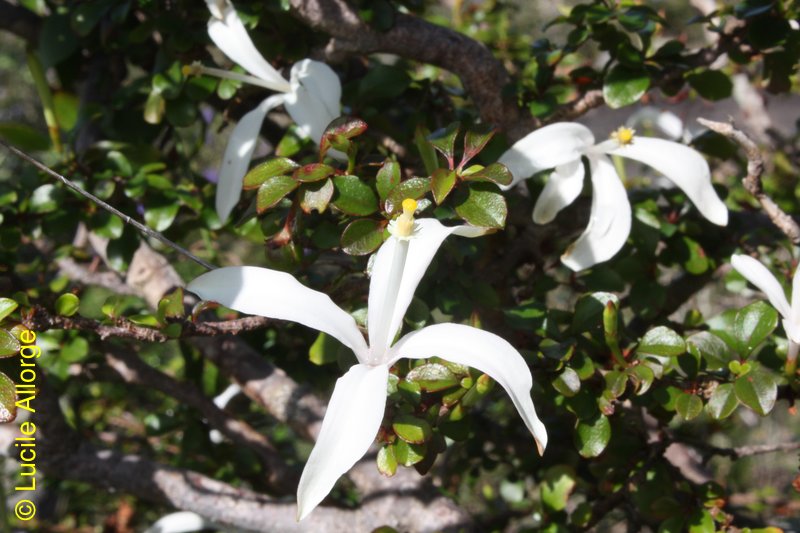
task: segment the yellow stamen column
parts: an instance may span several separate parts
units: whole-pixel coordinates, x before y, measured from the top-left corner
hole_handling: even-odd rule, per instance
[[[409,239],[412,235],[414,227],[414,215],[418,203],[412,199],[405,199],[402,203],[403,213],[390,224],[390,230],[395,241],[386,293],[383,298],[381,317],[383,323],[370,325],[370,331],[375,333],[375,338],[370,338],[371,351],[370,356],[372,364],[379,364],[382,360],[386,346],[392,341],[396,331],[389,331],[405,267],[409,246]]]

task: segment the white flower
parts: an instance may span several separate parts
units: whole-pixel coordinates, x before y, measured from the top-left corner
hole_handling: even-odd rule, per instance
[[[248,71],[252,75],[245,75],[194,65],[185,69],[191,73],[203,73],[236,80],[261,86],[279,93],[268,97],[257,107],[243,116],[232,132],[224,156],[216,194],[216,209],[220,219],[224,221],[239,200],[243,178],[247,171],[265,116],[270,110],[283,105],[298,127],[299,135],[310,138],[319,143],[327,125],[340,115],[341,84],[335,72],[324,63],[307,59],[302,60],[293,66],[288,81],[264,59],[255,47],[233,5],[226,0],[205,0],[212,16],[208,24],[209,36],[219,49],[233,61]]]
[[[216,301],[241,312],[301,323],[335,337],[354,352],[358,361],[336,384],[315,446],[304,469],[298,488],[298,519],[303,519],[325,498],[339,477],[347,471],[365,454],[375,438],[384,415],[389,369],[400,358],[420,359],[436,356],[456,363],[473,367],[491,376],[506,390],[535,440],[540,454],[548,442],[545,427],[537,417],[531,397],[532,375],[522,356],[507,342],[494,334],[464,325],[446,323],[434,325],[409,333],[393,344],[416,288],[438,248],[449,234],[473,237],[486,233],[487,229],[467,226],[446,227],[434,219],[413,220],[416,202],[407,199],[403,204],[404,212],[393,226],[393,235],[378,249],[372,271],[368,303],[368,346],[351,315],[334,304],[327,295],[304,286],[289,274],[259,267],[228,267],[209,272],[192,281],[187,288],[204,299]]]
[[[731,258],[731,264],[742,276],[765,293],[770,303],[783,318],[782,322],[789,341],[789,349],[787,357],[787,368],[793,369],[788,373],[793,374],[794,364],[800,344],[800,276],[798,276],[799,268],[794,272],[791,306],[785,295],[783,288],[776,278],[761,262],[747,255],[734,254]]]
[[[555,168],[534,207],[533,220],[541,225],[551,222],[559,211],[574,201],[582,190],[584,177],[583,156],[589,160],[593,192],[589,224],[584,232],[561,257],[562,262],[573,270],[578,271],[612,258],[622,247],[631,231],[631,209],[625,189],[608,155],[620,155],[646,164],[663,174],[684,191],[701,213],[713,223],[724,226],[728,219],[728,210],[712,188],[710,171],[707,163],[699,153],[685,145],[662,139],[634,136],[634,131],[627,128],[618,129],[609,140],[597,144],[590,130],[579,123],[562,122],[546,126],[531,133],[513,145],[498,161],[508,167],[514,177],[507,189],[538,172],[548,169]]]

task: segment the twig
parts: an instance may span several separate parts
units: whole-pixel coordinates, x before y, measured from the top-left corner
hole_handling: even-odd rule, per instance
[[[734,127],[732,123],[717,122],[698,117],[698,122],[712,130],[738,143],[744,150],[748,161],[747,168],[747,175],[742,181],[743,187],[757,199],[773,224],[779,229],[796,245],[800,245],[800,226],[786,213],[763,191],[761,179],[764,169],[764,159],[756,144],[745,134]]]
[[[207,269],[214,270],[216,267],[205,261],[197,257],[186,249],[163,236],[162,234],[151,229],[125,214],[88,192],[84,190],[64,176],[56,172],[26,153],[0,139],[0,144],[19,157],[33,165],[50,176],[58,179],[70,189],[76,192],[107,211],[119,217],[123,222],[132,226],[145,235],[157,240]]]
[[[221,432],[237,445],[252,449],[261,459],[265,467],[268,485],[283,493],[290,493],[295,489],[299,477],[294,469],[290,468],[266,438],[245,422],[236,419],[222,410],[190,383],[179,381],[149,366],[134,353],[123,347],[108,347],[105,356],[106,361],[121,377],[127,383],[155,389],[199,411],[211,426]]]
[[[22,316],[22,322],[25,327],[37,331],[44,331],[54,329],[77,330],[95,333],[103,340],[110,338],[122,338],[148,342],[165,342],[175,337],[170,337],[158,329],[137,325],[123,318],[118,318],[114,324],[105,324],[99,321],[78,316],[67,317],[53,314],[43,307],[34,305],[29,313]],[[181,332],[178,338],[217,336],[261,329],[269,323],[270,319],[258,316],[253,316],[221,322],[193,322],[189,320],[178,322],[181,326]]]
[[[685,444],[697,449],[704,455],[704,463],[713,456],[725,456],[735,460],[746,457],[770,453],[795,451],[800,449],[800,441],[783,443],[752,445],[743,446],[731,448],[724,448],[706,444],[707,443],[692,441],[681,441]]]

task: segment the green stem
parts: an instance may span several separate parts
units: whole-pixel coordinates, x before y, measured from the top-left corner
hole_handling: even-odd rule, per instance
[[[28,66],[32,76],[38,94],[42,104],[44,117],[54,149],[59,153],[63,153],[63,149],[60,137],[60,129],[55,112],[55,108],[53,99],[52,92],[46,79],[44,69],[37,55],[31,51],[26,53]]]

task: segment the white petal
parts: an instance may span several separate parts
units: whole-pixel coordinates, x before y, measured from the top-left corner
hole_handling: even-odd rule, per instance
[[[243,116],[234,128],[229,139],[223,158],[216,192],[215,205],[217,213],[221,221],[225,221],[233,208],[238,202],[241,195],[243,180],[252,157],[265,116],[269,111],[283,103],[284,94],[269,96],[257,107]]]
[[[208,32],[211,39],[226,56],[255,76],[267,82],[274,84],[274,89],[283,92],[289,92],[290,84],[275,68],[270,65],[256,49],[234,7],[230,5],[225,8],[222,21],[216,17],[215,11],[207,1],[212,17],[208,24]]]
[[[489,375],[506,390],[535,440],[540,454],[544,451],[547,444],[547,431],[537,415],[530,394],[532,383],[531,373],[525,361],[518,351],[506,341],[498,336],[469,326],[448,323],[434,325],[406,334],[391,350],[392,358],[391,363],[400,358],[426,358],[435,356],[455,363],[469,366]]]
[[[374,362],[380,362],[384,360],[387,350],[402,324],[402,320],[418,285],[438,249],[446,237],[452,234],[468,237],[476,237],[485,234],[489,229],[471,226],[446,227],[436,220],[428,218],[416,220],[416,230],[413,237],[403,242],[391,236],[377,252],[373,265],[370,286],[368,309],[368,324],[371,354]]]
[[[538,172],[577,160],[594,144],[594,138],[590,130],[581,124],[569,122],[550,124],[534,131],[515,143],[512,147],[501,156],[498,161],[508,167],[514,178],[510,184],[501,188],[506,190],[512,187],[522,180],[530,177]]]
[[[578,197],[583,187],[585,173],[582,161],[578,159],[566,164],[558,166],[550,176],[548,181],[537,200],[533,212],[533,221],[538,224],[546,224],[552,221],[560,210],[569,205]]]
[[[670,111],[662,111],[652,106],[644,106],[628,118],[626,125],[631,128],[643,125],[657,128],[660,132],[674,140],[677,140],[683,137],[684,129],[683,121],[674,113]]]
[[[298,520],[305,518],[328,494],[340,476],[349,470],[367,451],[374,440],[379,429],[385,411],[388,366],[382,365],[373,367],[359,364],[354,366],[337,381],[322,424],[319,436],[303,471],[298,488]]]
[[[326,128],[331,121],[340,116],[341,83],[335,72],[326,64],[321,62],[306,59],[294,65],[291,71],[291,92],[287,94],[285,106],[298,127],[298,133],[304,137],[310,137],[314,142],[319,143]]]
[[[740,254],[734,254],[731,258],[731,265],[746,279],[761,290],[767,297],[772,306],[781,314],[784,319],[791,319],[791,310],[783,288],[773,274],[759,261],[749,256]]]
[[[207,6],[213,17],[221,20],[225,17],[224,12],[232,5],[226,0],[206,0]]]
[[[793,278],[792,290],[791,313],[791,325],[787,328],[785,324],[784,325],[788,335],[797,343],[800,343],[800,266],[795,271]]]
[[[610,148],[607,152],[636,160],[650,166],[668,178],[686,193],[704,217],[717,225],[726,226],[728,219],[728,210],[712,187],[710,170],[707,162],[697,151],[685,145],[662,139],[635,136],[631,144],[620,146],[615,140],[602,145]]]
[[[183,511],[169,514],[161,518],[143,533],[186,533],[199,531],[213,528],[214,524],[193,512]]]
[[[591,166],[592,198],[590,220],[585,231],[568,249],[561,257],[561,261],[574,271],[579,271],[611,258],[623,247],[631,230],[631,209],[625,189],[610,160],[603,156],[591,156],[590,161]]]
[[[327,295],[304,286],[288,273],[257,267],[244,266],[220,268],[203,274],[188,284],[186,289],[206,300],[215,301],[240,312],[299,323],[331,335],[353,350],[360,361],[368,354],[367,346],[352,316],[334,304]]]

